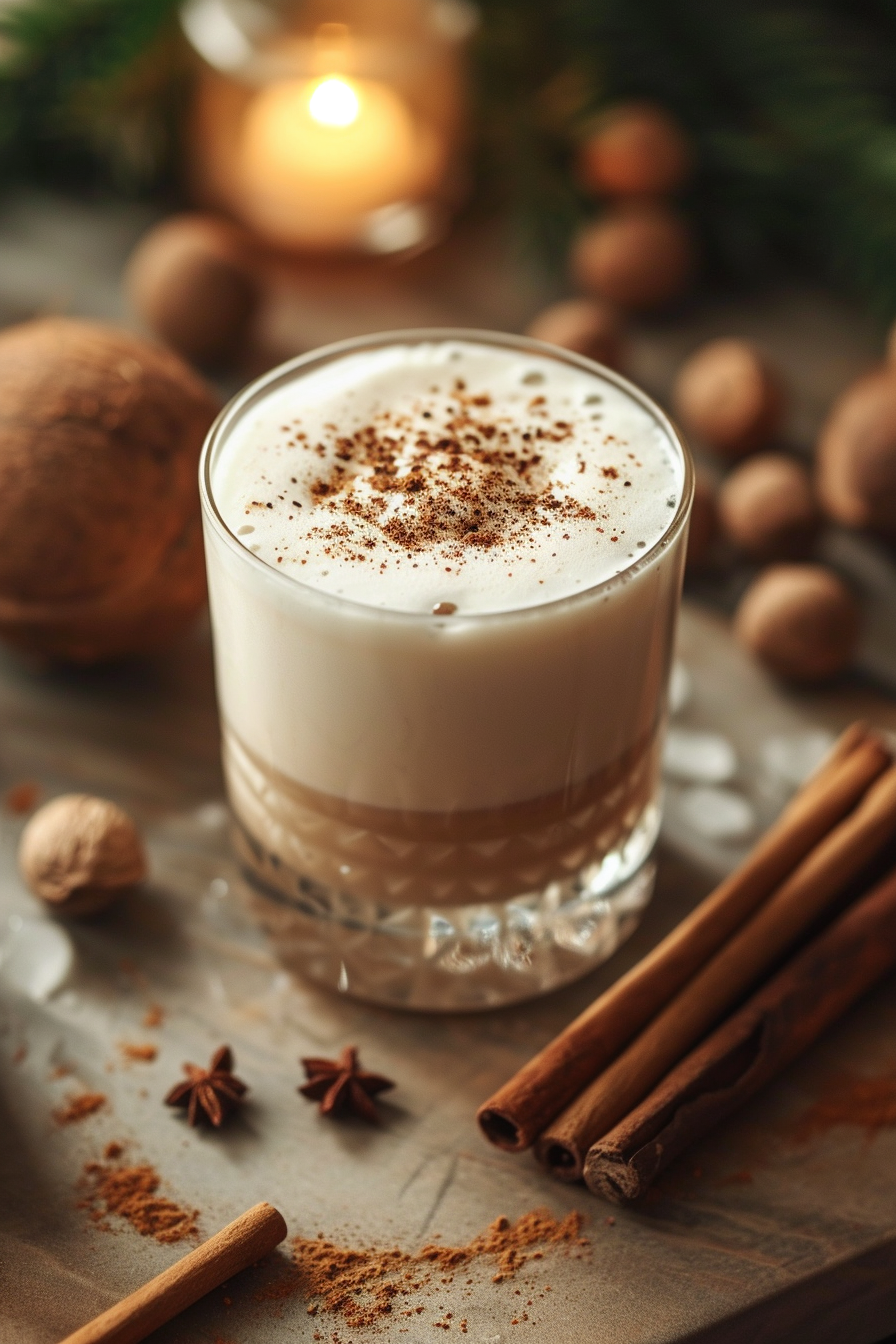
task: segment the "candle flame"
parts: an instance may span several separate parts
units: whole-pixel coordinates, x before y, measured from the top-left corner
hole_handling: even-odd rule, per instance
[[[311,117],[319,124],[332,127],[347,127],[356,121],[360,107],[358,95],[349,82],[338,77],[330,76],[319,81],[312,91],[308,106]]]

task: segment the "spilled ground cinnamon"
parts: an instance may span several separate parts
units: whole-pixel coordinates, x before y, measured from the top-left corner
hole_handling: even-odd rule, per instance
[[[294,1274],[276,1281],[257,1295],[260,1300],[278,1300],[298,1294],[307,1300],[309,1315],[326,1313],[339,1317],[346,1326],[357,1329],[424,1314],[425,1306],[410,1300],[428,1288],[450,1284],[456,1275],[483,1261],[490,1265],[492,1281],[497,1284],[513,1278],[531,1261],[543,1259],[547,1248],[560,1248],[568,1254],[585,1254],[590,1243],[582,1235],[583,1215],[573,1211],[560,1220],[545,1209],[535,1209],[513,1222],[502,1216],[464,1246],[448,1246],[433,1242],[413,1253],[393,1248],[352,1248],[339,1245],[319,1234],[317,1238],[295,1238],[293,1242]],[[454,1316],[445,1312],[445,1319],[431,1324],[447,1330]],[[455,1322],[463,1334],[465,1323],[461,1318]]]
[[[53,1111],[53,1118],[58,1125],[65,1126],[79,1121],[97,1112],[107,1104],[107,1098],[105,1094],[90,1091],[79,1094],[72,1094],[67,1098],[64,1106],[57,1108]]]
[[[879,1076],[863,1076],[850,1072],[841,1072],[831,1077],[822,1096],[788,1127],[787,1134],[798,1142],[804,1142],[837,1126],[851,1126],[863,1129],[870,1139],[881,1129],[896,1126],[896,1068],[892,1067],[886,1074]]]
[[[173,1201],[158,1193],[162,1178],[149,1163],[125,1166],[117,1164],[115,1160],[123,1151],[121,1144],[107,1145],[104,1156],[111,1160],[87,1163],[83,1169],[82,1186],[86,1194],[79,1207],[85,1208],[96,1225],[108,1228],[107,1217],[113,1215],[122,1218],[143,1236],[150,1236],[160,1243],[177,1243],[198,1233],[198,1211],[185,1209]]]

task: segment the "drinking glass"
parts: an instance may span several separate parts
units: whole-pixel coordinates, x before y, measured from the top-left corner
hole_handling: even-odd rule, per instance
[[[252,904],[288,967],[351,996],[410,1009],[463,1010],[502,1005],[551,990],[602,963],[632,931],[652,893],[660,813],[659,768],[673,639],[679,603],[694,474],[687,449],[663,411],[620,375],[575,354],[516,335],[438,329],[387,333],[339,343],[292,360],[249,385],[225,408],[208,436],[201,465],[201,485],[225,777],[234,819],[234,842]],[[432,341],[475,342],[518,352],[522,372],[532,355],[572,365],[594,379],[596,396],[609,383],[646,410],[681,472],[665,533],[611,577],[567,597],[517,609],[447,616],[383,609],[324,592],[266,564],[225,523],[215,497],[215,464],[235,425],[286,384],[293,389],[295,414],[301,414],[304,378],[355,352]]]

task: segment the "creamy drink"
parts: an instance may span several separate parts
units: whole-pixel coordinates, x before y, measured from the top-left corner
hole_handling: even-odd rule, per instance
[[[585,360],[534,342],[483,333],[419,332],[369,338],[316,352],[266,376],[233,401],[211,434],[202,469],[207,549],[226,775],[245,872],[288,957],[313,975],[367,998],[419,1007],[485,1007],[541,991],[587,970],[612,952],[649,896],[657,823],[657,760],[691,489],[690,466],[673,430],[648,400],[622,380]]]

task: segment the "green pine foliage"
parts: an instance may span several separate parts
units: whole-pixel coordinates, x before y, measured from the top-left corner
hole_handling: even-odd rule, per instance
[[[85,186],[108,184],[127,191],[156,183],[171,169],[174,125],[182,100],[185,64],[174,21],[178,0],[17,0],[0,11],[0,158],[6,179],[21,177]]]
[[[623,98],[653,98],[674,112],[694,139],[700,170],[681,202],[699,228],[711,265],[725,275],[749,280],[782,263],[819,273],[860,293],[884,317],[896,312],[896,0],[550,0],[479,0],[483,20],[475,51],[482,193],[498,193],[543,255],[562,261],[573,229],[598,208],[575,185],[575,147],[603,106]],[[189,65],[176,20],[177,0],[16,0],[0,9],[0,166],[7,181],[22,176],[84,185],[148,190],[171,178]]]
[[[657,100],[675,113],[694,139],[700,172],[682,203],[698,224],[711,263],[726,274],[749,279],[782,262],[819,272],[859,293],[885,318],[896,312],[896,4],[891,0],[765,3],[743,0],[554,0],[549,8],[533,0],[482,0],[485,19],[482,47],[483,122],[491,128],[493,152],[503,163],[530,237],[556,253],[571,223],[595,209],[575,191],[574,146],[602,105],[631,97]]]

